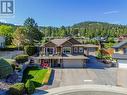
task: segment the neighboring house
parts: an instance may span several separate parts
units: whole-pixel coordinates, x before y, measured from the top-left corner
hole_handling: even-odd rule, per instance
[[[89,45],[81,44],[80,42],[73,38],[65,38],[61,39],[54,39],[50,41],[42,46],[42,50],[40,55],[39,57],[35,57],[39,59],[41,63],[46,62],[51,66],[49,67],[84,67],[87,59],[88,59],[88,57],[84,55],[87,55],[96,51],[97,46],[95,45]]]
[[[5,46],[5,37],[4,36],[0,36],[0,48],[4,48]]]
[[[119,36],[117,41],[120,42],[125,41],[123,40],[127,40],[127,35],[123,35]]]
[[[127,40],[126,40],[124,41],[123,41],[114,46],[113,45],[114,50],[114,54],[111,56],[115,59],[117,59],[118,67],[121,68],[127,68]]]

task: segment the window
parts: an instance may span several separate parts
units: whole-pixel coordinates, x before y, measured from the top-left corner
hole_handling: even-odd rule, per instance
[[[54,48],[47,48],[47,53],[50,54],[54,54]]]
[[[124,54],[127,54],[127,48],[124,48]]]
[[[118,48],[117,49],[116,47],[115,52],[118,52]]]
[[[80,54],[81,53],[83,53],[83,48],[81,46],[79,49]]]
[[[64,47],[63,49],[63,53],[66,54],[70,54],[71,52],[71,47]]]
[[[78,52],[78,48],[76,47],[74,47],[74,52],[77,53]]]

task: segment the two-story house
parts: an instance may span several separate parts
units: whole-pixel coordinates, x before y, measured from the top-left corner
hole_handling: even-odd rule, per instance
[[[114,51],[114,53],[112,57],[117,60],[117,66],[120,68],[127,68],[127,40],[125,40],[119,43],[114,46],[113,45]]]
[[[89,58],[85,55],[87,55],[96,51],[96,47],[97,48],[99,47],[95,45],[89,45],[81,44],[80,42],[73,38],[65,38],[61,39],[55,39],[51,40],[45,44],[43,46],[42,44],[42,49],[40,53],[40,56],[38,58],[42,64],[45,60],[46,61],[49,63],[50,67],[64,67],[62,68],[67,67],[78,67],[80,68],[85,66],[86,60]]]

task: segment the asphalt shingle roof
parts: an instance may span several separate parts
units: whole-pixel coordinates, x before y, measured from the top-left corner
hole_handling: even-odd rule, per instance
[[[58,46],[62,45],[64,43],[70,39],[68,38],[65,38],[61,39],[54,39],[50,41]]]
[[[127,40],[126,40],[124,41],[123,41],[113,46],[113,48],[119,48],[127,44]]]

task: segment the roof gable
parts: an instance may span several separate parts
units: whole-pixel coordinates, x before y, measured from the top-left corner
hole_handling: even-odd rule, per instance
[[[60,46],[67,41],[69,40],[66,38],[62,38],[64,39],[54,39],[50,41],[58,46]]]
[[[57,45],[55,44],[50,41],[50,42],[47,43],[43,46],[48,47],[55,47]]]
[[[73,38],[69,38],[71,39],[67,40],[73,44],[82,44],[80,42]]]

